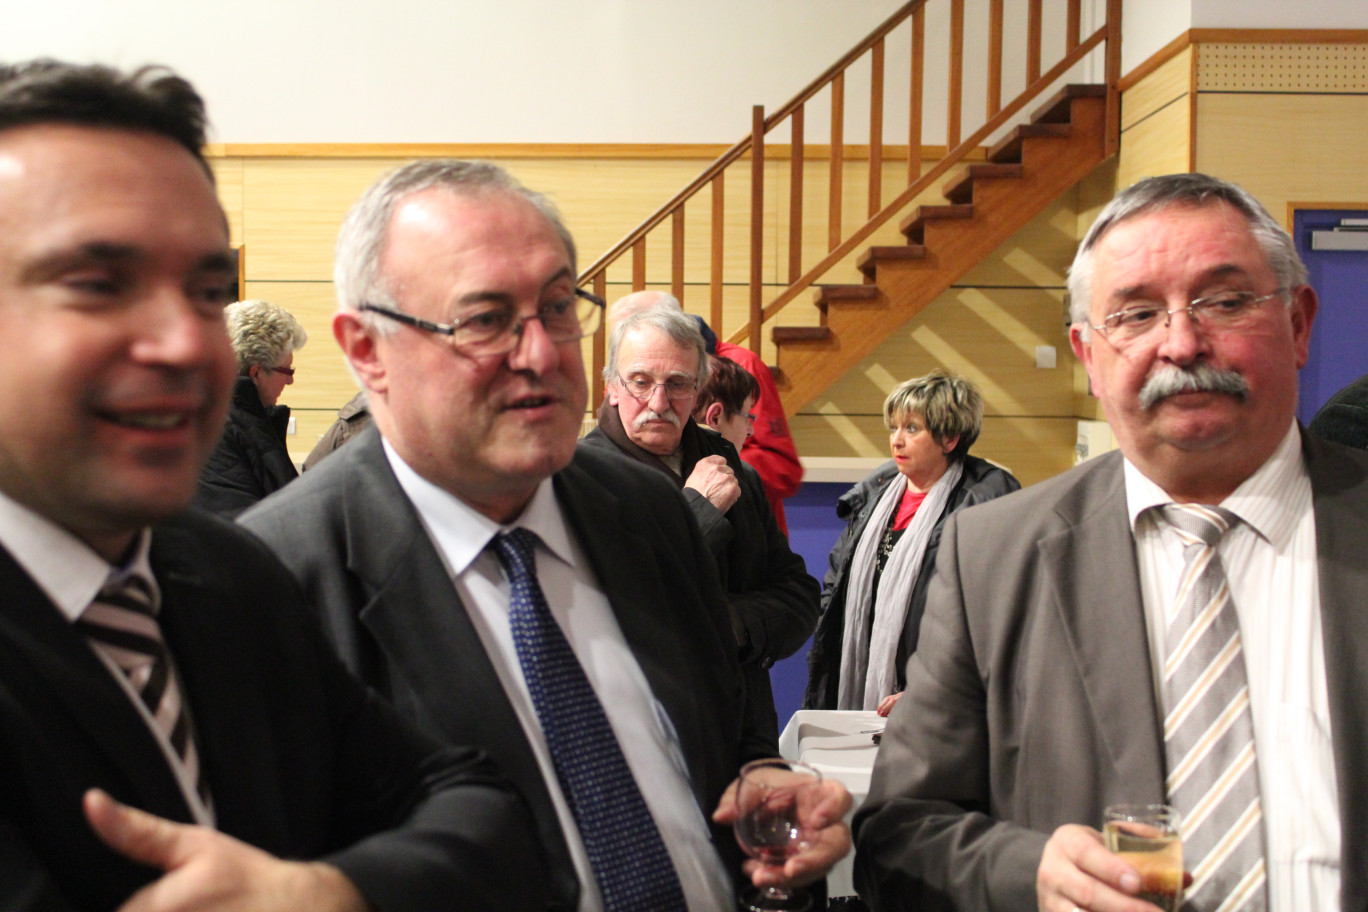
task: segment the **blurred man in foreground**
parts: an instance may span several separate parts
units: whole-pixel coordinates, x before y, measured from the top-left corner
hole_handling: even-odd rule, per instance
[[[480,908],[544,908],[544,888],[524,872],[537,851],[525,807],[474,751],[444,750],[409,727],[344,671],[307,615],[292,579],[255,540],[217,518],[183,512],[222,427],[236,366],[222,315],[233,274],[226,222],[203,157],[204,110],[191,85],[161,69],[124,76],[110,69],[41,62],[0,69],[0,337],[7,353],[0,365],[0,885],[0,908],[46,910],[131,908],[292,910],[439,909],[459,895]]]
[[[546,880],[563,908],[586,910],[710,910],[730,907],[741,865],[724,794],[744,761],[775,752],[774,740],[747,723],[734,645],[715,571],[682,498],[665,480],[614,455],[575,449],[588,395],[580,341],[598,327],[604,302],[575,287],[575,245],[551,203],[489,164],[432,159],[386,174],[353,208],[342,227],[337,252],[335,336],[368,395],[375,426],[242,518],[279,553],[320,609],[326,626],[347,664],[429,731],[453,742],[482,745],[530,799],[551,864]],[[814,881],[848,849],[842,817],[850,796],[834,784],[811,823],[818,835],[808,851],[753,875],[760,881]],[[705,820],[721,803],[714,827]]]

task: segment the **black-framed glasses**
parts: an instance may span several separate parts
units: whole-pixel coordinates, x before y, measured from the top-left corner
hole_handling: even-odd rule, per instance
[[[697,380],[681,376],[675,376],[659,382],[646,375],[634,375],[625,379],[618,373],[618,380],[621,387],[632,397],[641,400],[649,400],[656,388],[663,388],[668,399],[673,400],[683,400],[692,397],[697,391]]]
[[[465,315],[449,323],[432,322],[393,308],[369,303],[360,304],[359,310],[375,313],[425,332],[448,336],[454,348],[470,356],[490,356],[506,354],[518,347],[526,320],[538,320],[551,341],[558,344],[577,340],[594,333],[600,325],[607,302],[591,292],[576,287],[570,297],[540,305],[536,315],[518,317],[512,307],[501,306]]]
[[[1173,314],[1185,311],[1193,322],[1204,332],[1217,333],[1243,330],[1250,326],[1261,304],[1285,294],[1284,288],[1260,296],[1251,291],[1225,291],[1193,300],[1188,305],[1170,310],[1160,304],[1149,302],[1134,304],[1108,315],[1100,325],[1087,324],[1108,339],[1115,347],[1122,348],[1158,337],[1157,328],[1168,328]]]
[[[280,374],[291,379],[295,376],[296,368],[288,367],[278,367],[262,365],[262,368],[267,371]]]

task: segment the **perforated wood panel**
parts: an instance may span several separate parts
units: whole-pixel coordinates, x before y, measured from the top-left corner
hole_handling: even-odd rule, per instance
[[[1200,45],[1198,53],[1198,91],[1355,93],[1368,92],[1368,46],[1349,44],[1277,44],[1205,43]]]

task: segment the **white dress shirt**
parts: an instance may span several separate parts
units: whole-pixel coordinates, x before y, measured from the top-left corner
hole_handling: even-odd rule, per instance
[[[384,450],[398,481],[416,509],[445,564],[532,747],[554,805],[581,884],[580,912],[601,912],[603,904],[577,825],[562,790],[518,659],[509,622],[510,587],[498,557],[487,546],[495,535],[514,527],[527,528],[541,539],[536,551],[537,577],[552,613],[570,643],[601,703],[673,862],[690,909],[696,912],[734,907],[731,881],[712,842],[708,825],[693,796],[688,773],[672,723],[653,694],[580,547],[566,525],[549,478],[543,481],[521,516],[511,526],[501,526],[414,472],[385,440]]]
[[[1219,505],[1241,518],[1217,545],[1238,615],[1249,687],[1262,803],[1270,912],[1301,912],[1339,909],[1340,830],[1321,619],[1316,544],[1311,485],[1302,459],[1299,429],[1294,422],[1271,458]],[[1184,565],[1182,544],[1172,527],[1147,508],[1173,500],[1127,460],[1124,469],[1128,508],[1135,537],[1158,705],[1164,707],[1160,681],[1167,626]]]
[[[132,554],[122,567],[113,567],[92,549],[66,530],[0,492],[0,543],[37,584],[67,620],[74,624],[94,600],[104,585],[138,574],[151,586],[154,606],[160,606],[160,591],[149,563],[151,531],[145,528],[140,535]],[[102,651],[92,647],[92,651],[108,669],[146,724],[168,762],[195,821],[205,826],[214,826],[213,810],[203,801],[179,756],[122,669]],[[188,703],[183,702],[182,712],[190,713]],[[170,673],[179,677],[172,660]]]

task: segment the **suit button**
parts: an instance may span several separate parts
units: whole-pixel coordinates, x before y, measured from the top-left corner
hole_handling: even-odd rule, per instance
[[[768,670],[774,665],[774,658],[766,656],[760,661],[760,668]]]

